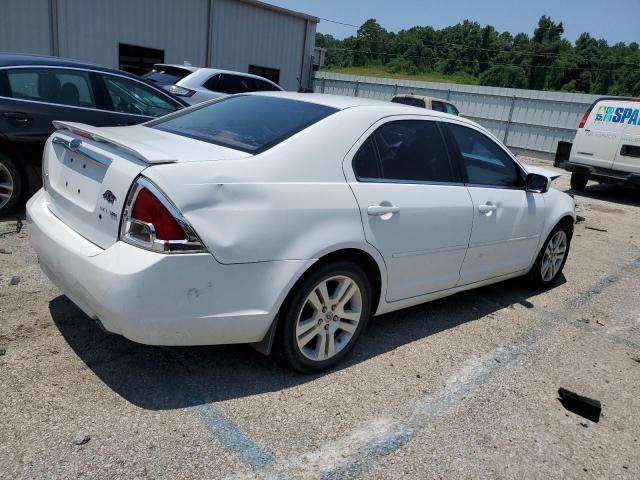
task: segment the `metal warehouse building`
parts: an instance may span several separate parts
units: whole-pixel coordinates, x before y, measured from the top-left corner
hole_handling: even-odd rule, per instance
[[[196,66],[205,66],[254,73],[275,81],[288,90],[310,87],[317,18],[253,0],[3,0],[0,4],[0,51],[52,55],[118,68],[139,74],[150,70],[154,63],[182,63],[186,61]]]

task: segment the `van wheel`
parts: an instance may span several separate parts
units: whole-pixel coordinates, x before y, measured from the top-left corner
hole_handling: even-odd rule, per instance
[[[15,207],[21,197],[22,191],[22,178],[19,171],[11,160],[0,153],[0,217],[10,213]]]
[[[571,176],[571,180],[570,184],[572,189],[577,190],[584,190],[586,186],[588,181],[588,177],[585,175],[576,173],[572,173]]]
[[[557,281],[561,274],[567,259],[569,251],[572,234],[571,226],[565,222],[561,222],[551,231],[544,244],[529,275],[529,279],[537,286],[545,288],[551,286]]]
[[[283,361],[292,368],[303,373],[315,373],[329,369],[341,361],[350,354],[369,318],[371,298],[371,287],[363,270],[356,264],[344,260],[323,265],[304,278],[296,287],[283,306],[277,337],[279,353]]]

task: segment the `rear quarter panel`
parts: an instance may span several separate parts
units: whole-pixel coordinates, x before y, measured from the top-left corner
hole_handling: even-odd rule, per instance
[[[359,248],[375,252],[365,241],[358,206],[342,172],[342,159],[353,144],[379,116],[367,109],[353,109],[340,112],[291,137],[275,147],[259,155],[244,159],[197,162],[152,166],[143,173],[166,192],[191,223],[215,258],[222,264],[270,261],[311,259],[341,248]]]

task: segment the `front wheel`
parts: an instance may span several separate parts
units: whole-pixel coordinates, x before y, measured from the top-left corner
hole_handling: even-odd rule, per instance
[[[352,350],[367,322],[370,314],[371,288],[366,276],[361,268],[354,263],[341,261],[327,264],[318,268],[299,283],[283,307],[278,333],[279,353],[286,364],[298,371],[305,373],[320,372],[331,368],[345,358]]]
[[[580,174],[574,172],[574,173],[571,174],[571,178],[570,183],[572,189],[577,190],[583,190],[585,189],[588,182],[588,178],[586,175]]]
[[[15,207],[21,197],[22,189],[22,179],[19,171],[10,159],[0,154],[0,217],[1,217],[11,212]]]
[[[530,278],[534,284],[544,288],[553,285],[558,279],[563,269],[566,262],[569,250],[572,233],[571,227],[567,223],[563,222],[555,227],[549,235],[530,273]]]

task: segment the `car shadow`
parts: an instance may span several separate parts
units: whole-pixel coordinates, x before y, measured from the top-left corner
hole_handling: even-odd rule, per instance
[[[199,347],[156,347],[137,344],[120,336],[107,333],[62,294],[50,302],[50,313],[58,329],[79,358],[113,391],[131,403],[144,409],[163,410],[189,407],[208,403],[286,389],[314,380],[322,375],[305,375],[294,372],[283,366],[273,357],[265,357],[246,345],[234,345]],[[354,354],[336,369],[344,369],[410,343],[469,322],[481,321],[490,313],[516,303],[533,309],[528,297],[541,291],[533,291],[520,280],[516,279],[377,317],[372,318],[355,349]]]
[[[620,185],[612,184],[597,184],[591,183],[583,190],[566,189],[565,193],[571,194],[577,197],[585,197],[591,199],[606,201],[628,206],[640,206],[640,189],[636,189]]]

